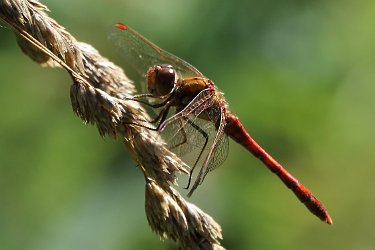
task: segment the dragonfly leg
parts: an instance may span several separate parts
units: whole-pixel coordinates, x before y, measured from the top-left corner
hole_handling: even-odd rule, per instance
[[[156,130],[160,130],[161,125],[166,119],[170,109],[172,105],[172,102],[168,103],[165,106],[159,113],[150,123],[155,123],[159,121],[159,123],[156,129]]]
[[[152,104],[143,100],[140,100],[140,98],[149,97],[154,97],[150,94],[140,94],[134,96],[130,98],[126,98],[126,100],[136,101],[152,108],[157,108],[164,107],[158,114],[156,117],[151,120],[140,119],[136,119],[141,122],[155,123],[159,121],[161,118],[161,121],[157,128],[151,128],[151,127],[136,123],[126,123],[129,124],[136,125],[156,131],[158,130],[162,122],[165,120],[171,106],[172,101],[171,100],[171,95],[160,103]]]
[[[139,99],[142,98],[155,98],[160,99],[159,97],[155,97],[151,95],[153,94],[140,94],[132,97],[126,97],[126,100],[129,100],[138,102],[143,104],[152,108],[159,108],[164,106],[169,102],[171,98],[167,98],[160,103],[152,104],[146,101]]]
[[[172,106],[172,103],[169,103],[165,105],[165,106],[154,119],[150,121],[140,120],[141,121],[145,122],[154,123],[158,122],[159,119],[160,121],[157,127],[156,128],[145,125],[138,123],[133,122],[127,123],[126,124],[139,126],[144,128],[149,129],[154,131],[158,131],[159,130],[161,125],[165,120],[167,116],[171,106]]]

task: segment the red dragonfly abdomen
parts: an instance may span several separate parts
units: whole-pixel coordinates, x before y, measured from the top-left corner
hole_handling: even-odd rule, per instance
[[[283,181],[287,187],[293,191],[298,198],[311,212],[322,220],[328,223],[328,224],[332,224],[332,220],[329,215],[323,204],[314,196],[310,190],[303,185],[279,163],[274,159],[249,135],[244,127],[236,116],[229,112],[226,115],[226,123],[225,132],[233,139],[238,143],[244,146],[248,150],[256,157],[260,159],[265,165]]]

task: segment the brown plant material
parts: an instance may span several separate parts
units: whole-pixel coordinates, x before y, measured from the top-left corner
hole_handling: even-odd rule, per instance
[[[141,120],[149,119],[147,114],[139,103],[132,101],[126,101],[124,97],[133,95],[135,91],[134,87],[121,68],[100,55],[92,46],[79,42],[61,26],[46,14],[47,7],[36,1],[30,0],[0,0],[0,20],[4,21],[16,34],[18,43],[24,53],[39,64],[52,67],[61,66],[69,72],[73,80],[70,90],[71,101],[73,110],[84,122],[96,125],[101,136],[108,135],[123,140],[133,157],[138,163],[145,178],[146,186],[145,205],[147,218],[151,228],[163,238],[169,238],[179,242],[181,249],[223,249],[218,240],[222,238],[220,226],[208,215],[194,205],[184,200],[181,196],[171,185],[176,183],[176,174],[189,174],[186,165],[165,147],[164,143],[157,132],[129,124]]]

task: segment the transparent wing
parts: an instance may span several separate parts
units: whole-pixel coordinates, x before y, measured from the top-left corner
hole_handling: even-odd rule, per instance
[[[224,130],[226,123],[224,110],[220,105],[216,105],[215,108],[211,108],[206,111],[208,116],[214,118],[215,120],[214,122],[216,130],[213,141],[209,148],[207,155],[195,181],[193,185],[188,194],[188,196],[191,196],[195,189],[203,182],[205,177],[207,173],[213,170],[219,166],[227,157],[228,145],[228,141]]]
[[[211,91],[207,89],[199,93],[183,110],[171,117],[162,124],[162,135],[170,147],[177,155],[182,156],[187,153],[195,151],[197,156],[190,162],[186,162],[192,167],[191,171],[198,166],[200,167],[199,173],[195,182],[191,190],[188,195],[191,195],[198,185],[202,183],[206,174],[221,165],[227,157],[229,148],[227,135],[224,133],[225,121],[225,115],[223,109],[215,100]]]
[[[126,25],[120,24],[122,28],[120,29],[117,24],[112,30],[109,37],[119,49],[120,48],[126,59],[140,75],[145,76],[150,67],[157,64],[169,64],[173,66],[180,75],[181,77],[204,76],[195,67],[174,55],[162,49]]]
[[[229,141],[227,135],[224,133],[222,133],[217,145],[214,151],[210,161],[209,161],[205,175],[209,172],[217,168],[218,167],[223,164],[223,163],[226,159],[228,155],[229,149]]]
[[[224,129],[226,124],[225,115],[222,107],[219,106],[215,109],[211,109],[207,110],[207,116],[211,117],[211,119],[215,119],[216,129],[216,134],[212,137],[215,137],[209,149],[208,153],[200,171],[190,193],[192,193],[197,186],[202,183],[207,173],[213,170],[222,164],[226,158],[228,154],[228,140],[226,134],[224,133]]]
[[[229,143],[227,135],[224,132],[224,128],[226,124],[225,116],[224,112],[221,107],[218,107],[214,109],[210,109],[206,110],[207,115],[209,119],[215,121],[215,126],[217,126],[217,133],[213,136],[217,136],[216,141],[217,145],[213,149],[211,160],[208,162],[206,171],[205,175],[219,166],[225,161],[228,155],[229,149]]]
[[[211,134],[211,128],[207,128],[207,121],[202,121],[201,119],[197,118],[192,115],[187,115],[169,124],[162,132],[162,136],[167,143],[170,150],[179,156],[183,156],[188,153],[206,148]]]
[[[215,129],[211,121],[203,120],[202,117],[205,117],[205,112],[213,106],[212,98],[212,94],[210,90],[207,89],[202,91],[182,110],[168,119],[160,126],[163,138],[164,138],[173,152],[180,156],[184,155],[188,152],[198,148],[204,150],[204,145],[208,144],[208,140]]]

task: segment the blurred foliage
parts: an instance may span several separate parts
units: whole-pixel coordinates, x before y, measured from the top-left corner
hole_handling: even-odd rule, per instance
[[[170,0],[140,1],[65,1],[45,0],[52,16],[80,40],[90,43],[112,60],[120,63],[124,62],[107,38],[111,24],[120,21],[127,23],[163,48],[189,61],[213,80],[225,94],[232,110],[237,113],[254,137],[319,197],[327,207],[334,221],[332,226],[326,225],[310,214],[288,189],[259,162],[238,145],[232,142],[228,159],[221,168],[210,174],[191,200],[214,217],[222,225],[224,237],[223,244],[227,249],[373,249],[375,242],[374,218],[375,204],[374,190],[375,161],[374,154],[375,32],[373,26],[375,14],[375,2],[370,0],[348,1],[275,1],[174,1]],[[109,139],[102,140],[94,127],[84,125],[71,111],[69,96],[70,79],[63,70],[43,69],[22,54],[9,30],[2,28],[0,35],[0,104],[1,108],[0,135],[0,233],[1,250],[22,249],[33,250],[92,249],[121,250],[132,249],[175,249],[175,244],[169,241],[161,242],[148,226],[143,207],[144,182],[140,172],[120,143]]]

